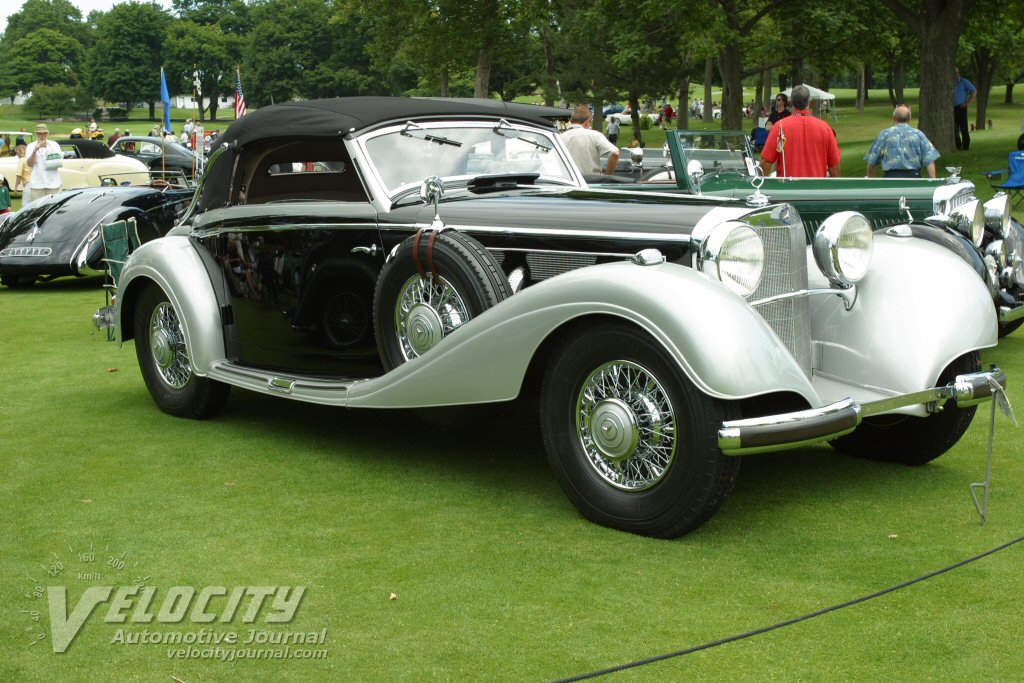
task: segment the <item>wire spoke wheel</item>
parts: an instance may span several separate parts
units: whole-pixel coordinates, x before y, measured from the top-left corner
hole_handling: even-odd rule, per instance
[[[395,327],[403,356],[407,361],[418,357],[434,346],[443,338],[468,321],[471,317],[470,311],[456,288],[444,277],[421,277],[417,275],[409,278],[400,290],[395,307]]]
[[[649,370],[631,361],[617,360],[601,365],[585,381],[577,399],[577,436],[590,464],[601,478],[617,488],[632,491],[648,489],[662,479],[676,457],[675,418],[667,392]]]
[[[192,376],[189,358],[181,325],[176,312],[170,302],[163,302],[154,309],[150,318],[149,335],[151,353],[161,379],[174,389],[182,389],[187,385]]]

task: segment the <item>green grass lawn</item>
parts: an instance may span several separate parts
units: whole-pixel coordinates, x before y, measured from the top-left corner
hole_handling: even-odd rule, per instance
[[[235,390],[222,417],[205,423],[172,418],[155,409],[144,387],[131,343],[120,349],[87,321],[103,298],[98,281],[63,279],[26,290],[0,289],[0,306],[7,322],[0,330],[0,518],[4,537],[0,587],[0,681],[236,681],[540,681],[575,674],[680,649],[761,627],[905,581],[998,545],[1024,533],[1024,470],[1019,433],[999,418],[989,523],[980,526],[967,487],[984,476],[988,408],[982,409],[965,440],[925,468],[905,468],[841,457],[826,446],[745,458],[736,490],[710,523],[682,539],[661,542],[599,527],[581,519],[549,475],[535,421],[527,416],[451,432],[438,431],[404,412],[328,409]],[[1023,544],[905,590],[772,633],[610,676],[606,680],[1016,680],[1024,663],[1020,645]],[[65,654],[53,654],[30,615],[46,603],[32,597],[33,585],[67,585],[72,607],[89,585],[130,585],[137,578],[162,593],[173,586],[306,585],[306,595],[292,624],[266,627],[326,633],[326,660],[224,661],[168,659],[166,645],[113,643],[119,624],[103,622],[108,606],[100,605]],[[1009,372],[1011,400],[1024,406],[1024,337],[1019,333],[984,354]],[[201,631],[187,623],[149,625],[150,631]],[[237,621],[212,627],[246,636],[249,626]],[[59,560],[65,570],[52,579],[44,573]],[[123,570],[104,563],[123,558]],[[91,550],[96,562],[78,559]]]

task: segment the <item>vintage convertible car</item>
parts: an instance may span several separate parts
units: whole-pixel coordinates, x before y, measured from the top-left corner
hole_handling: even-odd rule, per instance
[[[12,288],[29,286],[38,280],[47,280],[62,276],[84,276],[98,274],[106,270],[103,245],[100,235],[100,225],[125,218],[135,217],[139,240],[145,242],[165,234],[184,212],[193,196],[192,190],[163,185],[75,189],[43,198],[20,210],[0,217],[0,283]]]
[[[800,178],[762,177],[748,136],[740,131],[674,131],[669,131],[664,149],[623,150],[615,181],[622,186],[625,176],[637,185],[630,189],[730,197],[756,205],[766,202],[786,202],[798,208],[810,241],[819,225],[836,211],[852,209],[864,214],[875,231],[907,224],[914,235],[953,250],[969,262],[990,289],[999,320],[1000,336],[1005,336],[1024,323],[1024,227],[1011,218],[1009,202],[1004,193],[982,204],[976,197],[974,185],[957,177],[958,169],[946,179],[844,178]],[[607,177],[587,177],[590,183],[610,182]]]
[[[752,207],[732,199],[588,188],[549,122],[528,105],[366,97],[288,103],[262,108],[233,123],[214,150],[193,205],[168,236],[143,245],[127,260],[114,310],[100,310],[95,320],[113,322],[119,340],[133,339],[144,382],[159,409],[186,418],[210,418],[222,408],[232,386],[295,400],[352,408],[426,409],[483,406],[539,396],[539,422],[553,472],[570,500],[588,519],[616,528],[664,538],[684,534],[710,519],[732,489],[741,455],[826,441],[852,455],[910,464],[927,463],[955,445],[1002,376],[997,367],[982,371],[978,352],[997,343],[987,290],[962,258],[907,233],[875,234],[860,213],[840,212],[821,223],[809,248],[799,212],[786,203]]]
[[[64,155],[63,166],[59,169],[63,190],[100,186],[104,184],[147,184],[150,178],[147,167],[140,161],[116,154],[101,141],[82,138],[71,139],[53,139],[60,145]],[[15,176],[18,158],[14,157],[0,158],[0,172],[7,180],[11,188],[15,188]]]

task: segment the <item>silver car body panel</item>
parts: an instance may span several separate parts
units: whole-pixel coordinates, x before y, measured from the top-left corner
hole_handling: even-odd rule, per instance
[[[964,261],[945,248],[922,240],[906,239],[875,233],[872,265],[866,277],[857,286],[857,299],[849,312],[838,297],[812,297],[810,301],[814,364],[813,386],[827,403],[851,396],[860,401],[871,401],[916,391],[934,385],[943,369],[959,356],[970,351],[997,345],[997,323],[988,290]],[[828,287],[827,282],[816,266],[809,265],[809,287]],[[926,414],[923,404],[894,411],[921,416]],[[923,301],[941,302],[942,315],[936,315],[933,307],[919,305]],[[935,277],[921,278],[920,273],[933,273]]]

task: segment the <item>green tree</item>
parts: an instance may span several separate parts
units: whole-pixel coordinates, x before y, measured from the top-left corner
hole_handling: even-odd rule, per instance
[[[38,117],[49,116],[60,117],[71,112],[76,108],[75,95],[75,88],[65,84],[50,85],[36,84],[31,87],[32,94],[28,101],[27,105],[30,110],[36,112]]]
[[[1024,0],[1007,0],[998,5],[982,3],[975,6],[960,41],[960,62],[970,65],[962,70],[970,75],[977,89],[975,113],[975,124],[979,130],[985,127],[990,90],[996,79],[1005,81],[1006,72],[1017,73],[1021,62],[1020,51],[1006,47],[1019,45],[1024,37]]]
[[[130,111],[132,103],[140,101],[153,102],[159,100],[160,92],[159,70],[162,64],[162,50],[126,49],[126,46],[160,46],[172,20],[171,16],[155,4],[140,4],[132,2],[114,6],[109,12],[98,15],[95,19],[94,40],[88,58],[91,92],[100,98],[112,102],[124,102]],[[152,118],[156,108],[150,112]]]
[[[209,107],[200,107],[199,120],[205,120],[205,113],[208,108],[210,121],[217,121],[218,95],[233,92],[235,68],[240,60],[243,42],[239,36],[226,33],[217,25],[203,25],[180,19],[169,26],[164,42],[164,64],[169,87],[173,92],[192,92],[193,72],[198,70],[202,96],[209,99]]]
[[[908,25],[917,36],[921,45],[920,64],[920,86],[919,127],[943,155],[953,149],[953,87],[955,75],[957,49],[967,16],[977,0],[880,0],[895,16]]]
[[[14,42],[8,66],[13,74],[13,82],[17,89],[27,93],[34,84],[59,85],[75,85],[79,83],[79,71],[84,58],[83,46],[77,39],[48,28],[39,28]]]

